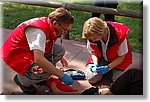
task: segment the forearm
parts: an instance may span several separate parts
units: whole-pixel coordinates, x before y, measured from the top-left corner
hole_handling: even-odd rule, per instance
[[[45,57],[41,58],[37,61],[39,62],[36,62],[42,69],[50,74],[56,75],[57,76],[61,78],[64,74],[63,72],[58,69],[50,62],[45,58],[43,58]]]
[[[42,69],[50,74],[56,75],[57,76],[61,78],[64,74],[61,70],[58,69],[50,62],[44,57],[44,52],[43,52],[39,50],[34,50],[34,62],[42,68]]]
[[[94,64],[98,64],[99,60],[97,56],[93,51],[91,57],[92,55],[92,59]]]
[[[125,57],[125,55],[121,56],[119,56],[109,64],[108,65],[110,69],[112,69],[116,67],[117,66],[122,63]]]

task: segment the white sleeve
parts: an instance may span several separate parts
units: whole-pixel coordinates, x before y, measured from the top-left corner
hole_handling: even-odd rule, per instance
[[[27,27],[25,31],[25,33],[28,43],[30,50],[38,49],[39,50],[45,52],[46,37],[45,34],[41,29],[33,27]]]
[[[120,56],[124,55],[128,52],[128,48],[127,41],[126,38],[118,48],[118,56]]]

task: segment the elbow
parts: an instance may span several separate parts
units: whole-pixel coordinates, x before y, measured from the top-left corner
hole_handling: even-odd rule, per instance
[[[39,64],[37,65],[41,65],[42,60],[43,62],[44,56],[44,52],[43,52],[39,50],[34,50],[34,63]]]
[[[120,61],[122,61],[123,63],[125,56],[126,55],[122,55],[121,57],[120,55]]]

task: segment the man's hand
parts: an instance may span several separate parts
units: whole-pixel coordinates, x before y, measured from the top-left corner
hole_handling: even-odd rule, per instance
[[[97,67],[96,70],[96,71],[99,75],[100,73],[103,74],[107,73],[109,71],[109,67],[107,66],[99,66],[101,67]]]
[[[62,57],[61,62],[63,66],[64,67],[68,67],[68,64],[65,58],[63,58]]]
[[[73,83],[73,79],[69,76],[65,74],[64,75],[64,76],[59,79],[67,85],[72,85]]]

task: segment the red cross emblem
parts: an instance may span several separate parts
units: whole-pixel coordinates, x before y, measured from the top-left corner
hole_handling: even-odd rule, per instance
[[[43,72],[42,68],[38,67],[40,66],[36,66],[32,68],[32,72],[35,74],[41,74]]]

